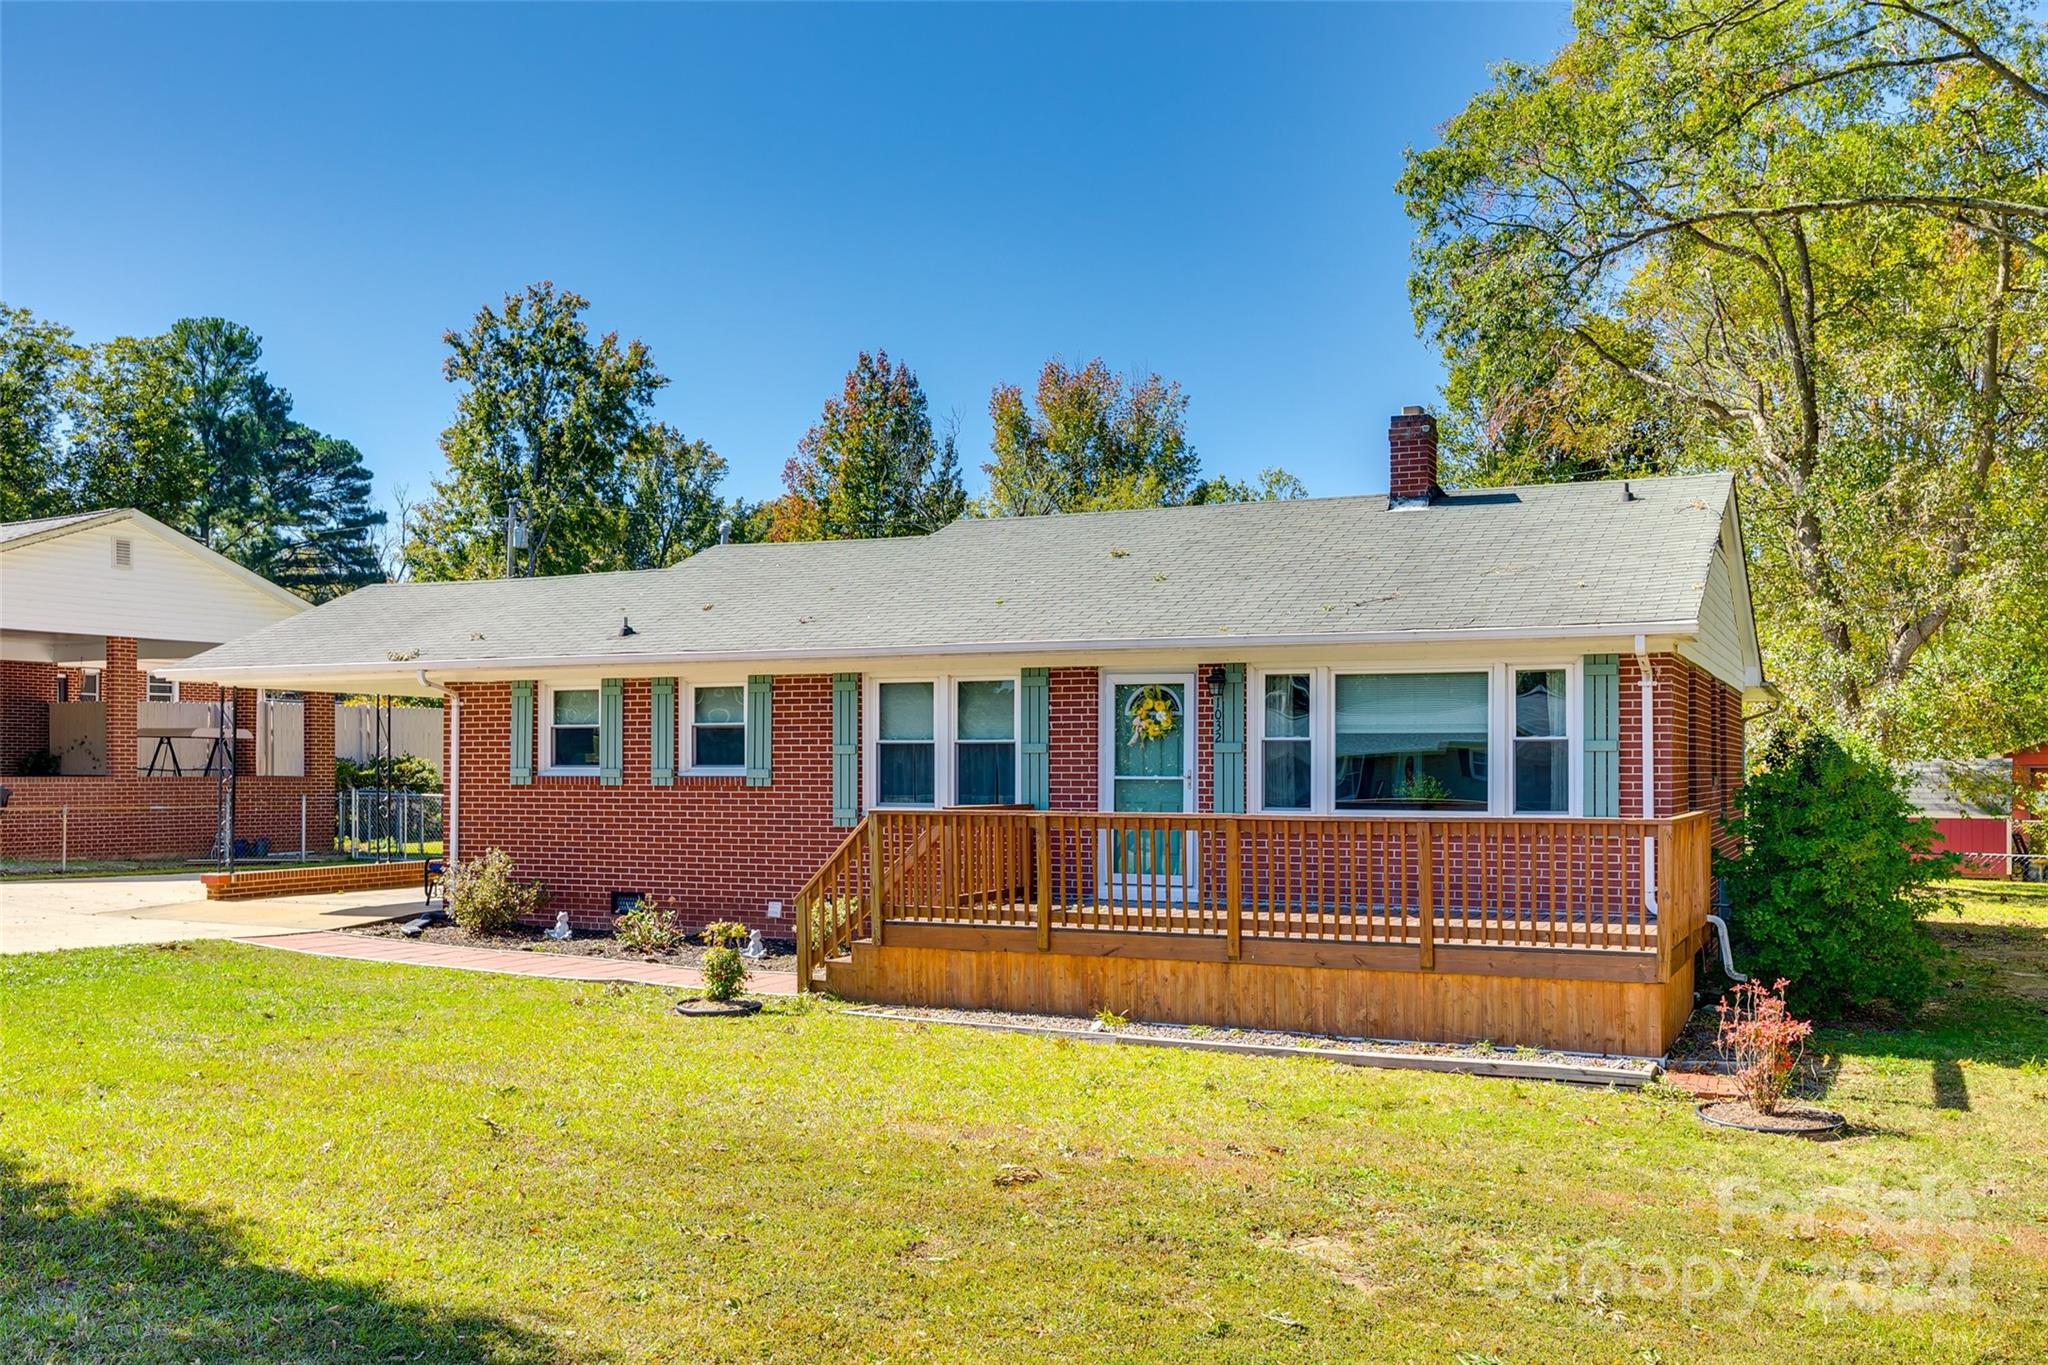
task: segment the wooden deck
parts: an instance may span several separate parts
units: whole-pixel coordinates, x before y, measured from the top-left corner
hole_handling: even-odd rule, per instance
[[[1141,1018],[1447,1041],[1491,1040],[1643,1055],[1663,1052],[1691,1009],[1692,959],[1703,941],[1710,886],[1710,821],[1700,813],[1663,820],[1500,820],[1128,815],[981,809],[871,813],[797,897],[801,982],[866,1001],[1089,1013],[1106,1006]]]

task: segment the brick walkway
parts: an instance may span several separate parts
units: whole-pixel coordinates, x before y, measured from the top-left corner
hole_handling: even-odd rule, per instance
[[[579,981],[613,981],[692,989],[702,987],[702,977],[695,969],[624,960],[550,953],[461,947],[324,931],[243,937],[238,942],[320,956]],[[798,983],[794,973],[756,971],[749,982],[749,994],[795,995]]]

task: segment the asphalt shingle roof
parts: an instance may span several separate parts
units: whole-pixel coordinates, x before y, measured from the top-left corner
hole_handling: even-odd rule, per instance
[[[1697,621],[1707,568],[1732,489],[1724,474],[1634,481],[1631,501],[1614,482],[1450,492],[1426,508],[1389,509],[1386,497],[1371,496],[958,522],[928,537],[711,548],[668,570],[534,579],[374,585],[196,657],[178,671],[367,666],[382,670],[614,659],[622,662],[1177,644],[1227,640],[1309,642],[1566,627],[1685,632]]]
[[[118,516],[121,509],[110,509],[83,512],[43,518],[0,523],[0,544],[24,539],[78,524]]]

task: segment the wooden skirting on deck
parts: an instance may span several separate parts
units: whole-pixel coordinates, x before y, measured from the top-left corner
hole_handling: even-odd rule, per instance
[[[1101,951],[1036,951],[1008,951],[1007,931],[890,925],[883,946],[856,942],[849,957],[826,962],[826,988],[837,996],[881,1004],[959,1006],[1083,1016],[1108,1008],[1138,1020],[1441,1042],[1490,1042],[1614,1054],[1659,1056],[1677,1036],[1692,1008],[1693,968],[1688,958],[1664,981],[1505,974],[1496,962],[1474,962],[1466,972],[1451,951],[1439,950],[1435,971],[1414,970],[1412,950],[1389,946],[1387,954],[1407,953],[1410,964],[1367,965],[1381,956],[1372,949],[1277,943],[1268,946],[1328,955],[1333,965],[1260,960],[1252,939],[1240,961],[1159,955],[1160,945],[1148,943],[1146,957]],[[994,935],[976,943],[919,945],[936,934]]]

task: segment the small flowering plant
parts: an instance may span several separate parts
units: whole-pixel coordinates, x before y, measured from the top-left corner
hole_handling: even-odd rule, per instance
[[[1737,1082],[1745,1099],[1757,1114],[1768,1115],[1776,1113],[1785,1096],[1813,1024],[1791,1017],[1785,1002],[1786,981],[1781,978],[1768,988],[1759,982],[1739,983],[1717,1006],[1719,1018],[1717,1041],[1734,1062]]]

